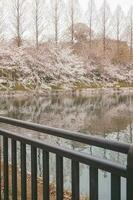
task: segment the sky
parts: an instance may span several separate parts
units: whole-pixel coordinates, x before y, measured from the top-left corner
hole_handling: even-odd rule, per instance
[[[110,5],[112,11],[115,10],[115,9],[118,4],[121,5],[125,13],[128,13],[126,12],[130,9],[128,8],[133,5],[133,0],[107,0]],[[87,4],[88,0],[80,0],[80,1],[82,5],[83,9],[86,9]],[[100,7],[103,1],[104,0],[95,0],[97,7]]]

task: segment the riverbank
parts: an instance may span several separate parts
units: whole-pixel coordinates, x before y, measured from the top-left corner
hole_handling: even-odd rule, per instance
[[[18,97],[38,96],[38,94],[41,98],[41,96],[45,97],[53,95],[56,95],[57,93],[61,95],[72,95],[72,94],[76,95],[80,94],[91,95],[98,93],[102,93],[111,94],[115,93],[124,94],[128,94],[133,93],[133,87],[115,87],[110,88],[104,87],[99,88],[101,87],[97,88],[91,88],[73,89],[56,89],[52,90],[52,89],[45,90],[41,90],[19,91],[18,90],[14,91],[0,91],[0,95],[5,97],[9,97],[13,96]]]

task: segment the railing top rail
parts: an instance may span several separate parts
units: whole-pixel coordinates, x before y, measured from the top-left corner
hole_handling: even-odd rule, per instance
[[[118,152],[127,154],[129,150],[130,146],[129,144],[113,141],[101,138],[90,136],[81,133],[70,131],[65,130],[61,129],[54,128],[42,125],[29,122],[22,121],[20,120],[3,117],[0,116],[0,122],[11,125],[19,127],[24,128],[35,131],[47,134],[54,136],[60,137],[69,140],[71,140],[86,144],[95,146]]]
[[[2,129],[0,129],[0,135],[23,143],[29,145],[39,148],[48,152],[50,152],[63,157],[73,160],[77,161],[80,163],[86,164],[86,165],[95,167],[99,169],[104,170],[113,174],[118,175],[123,177],[127,177],[127,171],[126,167],[114,162],[100,158],[95,157],[84,153],[77,152],[73,150],[67,149],[53,145],[47,144],[46,143],[39,140],[37,140],[24,136],[20,135],[16,133],[13,133],[9,131]]]

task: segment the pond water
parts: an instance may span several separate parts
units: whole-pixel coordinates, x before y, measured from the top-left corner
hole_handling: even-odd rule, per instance
[[[132,143],[133,139],[133,92],[121,91],[114,92],[112,91],[95,90],[91,91],[83,91],[71,93],[61,93],[55,92],[47,96],[16,96],[8,97],[0,96],[0,115],[34,122],[49,126],[61,128],[81,132],[86,134],[125,142]],[[31,131],[24,130],[6,125],[7,130],[9,128],[20,133],[21,134],[25,134],[31,137],[47,141],[50,143],[73,149],[77,151],[84,152],[96,156],[101,157],[112,160],[115,162],[119,162],[122,164],[126,164],[126,159],[123,155],[94,147],[89,146],[85,145],[79,143],[53,137]],[[99,184],[100,188],[99,195],[99,200],[110,200],[110,174],[100,171],[99,176]],[[83,165],[80,166],[81,190],[81,194],[89,196],[89,188],[86,188],[89,182],[89,168]],[[65,188],[70,190],[70,161],[66,159],[64,161],[64,169]],[[51,153],[50,160],[51,180],[53,182],[55,175],[55,157]],[[41,177],[42,171],[41,152],[38,152],[38,173]],[[122,200],[125,200],[125,181],[123,178],[121,182],[122,186]],[[27,162],[27,167],[30,172],[30,148],[27,146],[27,150],[29,158]],[[5,128],[4,123],[0,126]],[[19,147],[18,149],[18,157],[19,155]]]

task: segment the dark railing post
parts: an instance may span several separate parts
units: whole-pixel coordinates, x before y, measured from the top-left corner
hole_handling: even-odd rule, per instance
[[[127,162],[127,200],[132,200],[133,198],[133,146],[132,144],[129,150]]]

